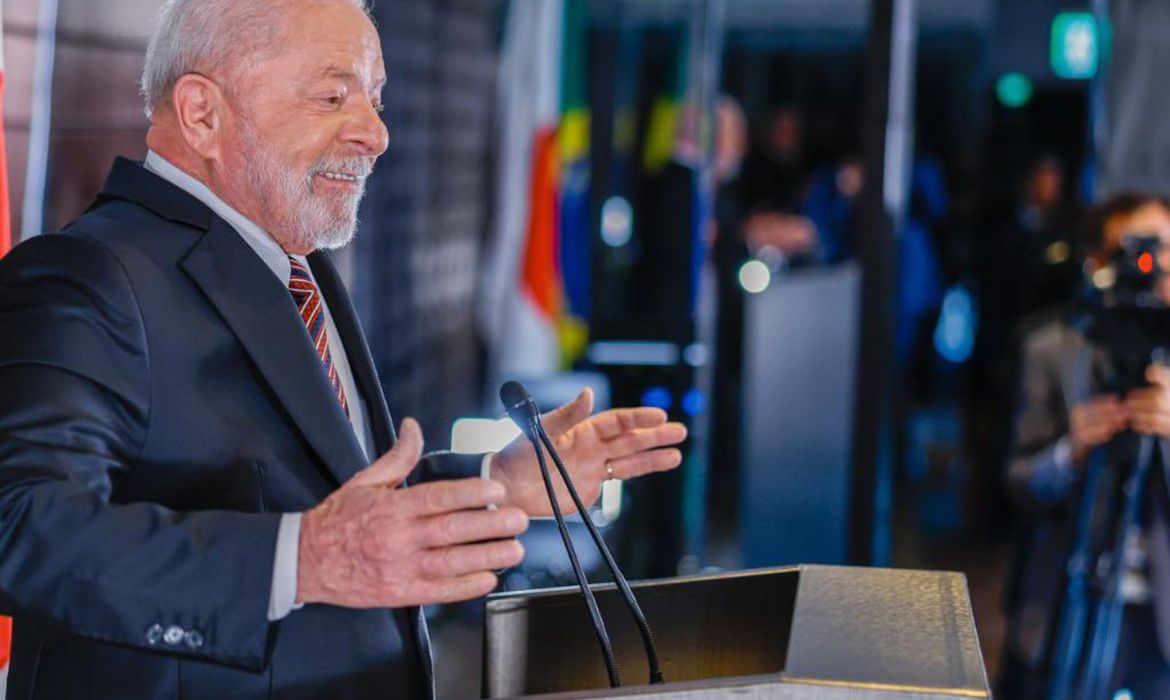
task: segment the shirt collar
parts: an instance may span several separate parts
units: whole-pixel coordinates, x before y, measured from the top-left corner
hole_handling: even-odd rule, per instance
[[[288,286],[291,275],[291,268],[287,254],[269,234],[218,196],[207,186],[152,150],[148,150],[143,166],[148,170],[185,191],[200,201],[235,229],[249,246],[272,271],[284,286]],[[308,268],[308,263],[305,256],[294,256]]]

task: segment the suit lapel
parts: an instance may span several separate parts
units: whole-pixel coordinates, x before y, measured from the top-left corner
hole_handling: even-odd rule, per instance
[[[349,296],[335,268],[327,254],[319,252],[308,255],[308,261],[328,308],[346,354],[358,390],[366,401],[375,446],[375,457],[391,449],[396,439],[392,420],[382,388],[380,384],[368,345]]]
[[[361,449],[324,373],[307,333],[288,292],[233,229],[221,219],[214,217],[207,233],[179,263],[219,312],[337,483],[343,483],[367,465]]]

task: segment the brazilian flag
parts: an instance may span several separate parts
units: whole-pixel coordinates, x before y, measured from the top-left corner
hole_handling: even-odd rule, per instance
[[[565,0],[564,12],[558,149],[561,157],[560,222],[560,260],[564,290],[565,307],[558,324],[563,365],[569,366],[583,354],[588,338],[591,269],[590,126],[591,117],[588,100],[588,0]]]

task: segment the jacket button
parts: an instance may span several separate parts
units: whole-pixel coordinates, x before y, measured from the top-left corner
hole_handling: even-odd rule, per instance
[[[145,639],[149,645],[156,645],[164,638],[164,629],[160,624],[156,623],[147,628],[145,635]]]
[[[187,631],[184,636],[184,640],[187,646],[193,650],[196,650],[202,647],[204,643],[203,635],[197,631]]]
[[[176,625],[172,625],[167,627],[163,636],[163,641],[168,645],[175,646],[184,640],[184,629]]]

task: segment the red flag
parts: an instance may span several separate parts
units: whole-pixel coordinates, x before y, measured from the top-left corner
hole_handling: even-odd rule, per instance
[[[0,700],[6,696],[6,681],[8,673],[8,664],[10,656],[12,633],[12,619],[4,616],[0,616]]]
[[[6,666],[10,656],[10,650],[12,635],[12,619],[4,616],[0,616],[0,670]]]

